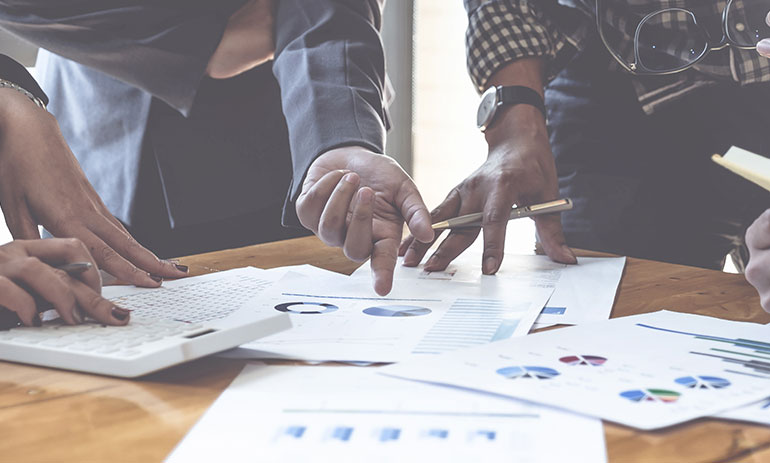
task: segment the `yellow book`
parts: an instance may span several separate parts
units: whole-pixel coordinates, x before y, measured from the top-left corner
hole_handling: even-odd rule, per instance
[[[712,160],[720,165],[769,191],[770,191],[770,159],[758,155],[749,151],[732,146],[723,157],[717,154],[712,155]]]

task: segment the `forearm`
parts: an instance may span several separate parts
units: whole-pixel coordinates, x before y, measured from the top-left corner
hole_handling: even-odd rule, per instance
[[[380,17],[379,3],[373,0],[282,0],[278,2],[275,21],[276,33],[276,48],[274,72],[281,88],[283,108],[288,125],[294,173],[290,199],[294,200],[299,194],[304,176],[312,163],[321,153],[337,147],[355,145],[377,152],[384,152],[384,120],[383,91],[385,77],[384,56],[378,32]]]

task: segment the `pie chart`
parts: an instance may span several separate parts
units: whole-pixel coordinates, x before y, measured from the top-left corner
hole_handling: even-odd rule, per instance
[[[509,379],[526,378],[531,378],[543,380],[547,379],[551,379],[561,374],[556,370],[548,367],[532,366],[512,366],[498,369],[496,372],[501,375]]]
[[[620,393],[620,396],[634,402],[640,402],[647,401],[667,403],[672,403],[677,401],[681,395],[680,393],[674,391],[662,389],[640,389],[636,390],[631,390]]]
[[[316,302],[289,302],[287,303],[283,303],[275,306],[275,309],[281,312],[285,312],[295,314],[320,314],[332,312],[338,310],[338,307],[332,304]]]
[[[674,381],[677,383],[688,388],[695,389],[721,389],[727,387],[731,384],[730,381],[719,377],[709,376],[687,376],[678,378]]]
[[[364,309],[363,312],[368,315],[382,317],[412,317],[426,315],[432,312],[430,309],[424,307],[400,305],[395,305],[391,306],[377,306]]]
[[[566,356],[559,359],[562,362],[571,365],[581,365],[600,366],[604,364],[607,360],[606,358],[600,356],[588,355],[574,355],[570,356]]]

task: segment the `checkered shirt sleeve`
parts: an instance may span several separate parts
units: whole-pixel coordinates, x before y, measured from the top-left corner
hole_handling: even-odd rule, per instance
[[[464,0],[469,19],[466,35],[467,64],[470,76],[479,91],[483,91],[487,86],[487,82],[495,72],[509,62],[526,57],[544,57],[547,61],[552,61],[570,45],[569,40],[548,17],[538,10],[536,2],[531,0]],[[551,66],[547,66],[549,77],[553,77],[550,71]]]

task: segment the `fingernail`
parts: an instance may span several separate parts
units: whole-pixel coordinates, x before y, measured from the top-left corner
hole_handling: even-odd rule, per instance
[[[122,321],[126,320],[129,316],[131,311],[117,307],[114,307],[111,312],[113,317],[121,321]]]
[[[483,264],[483,273],[487,275],[491,274],[495,272],[497,268],[497,259],[494,257],[490,256],[490,257],[485,258]]]
[[[763,56],[768,57],[770,57],[770,39],[763,39],[757,44],[756,48],[758,53]]]
[[[73,311],[72,315],[74,320],[78,324],[82,324],[84,321],[84,317],[80,309],[76,307]]]
[[[174,264],[177,270],[182,271],[180,272],[188,273],[189,271],[189,267],[186,265],[178,264]]]
[[[411,264],[415,257],[415,252],[412,247],[408,248],[404,256],[404,260],[403,261],[405,265],[411,265]]]
[[[343,180],[348,183],[353,184],[357,183],[355,180],[356,176],[355,174],[351,172],[344,175]]]
[[[32,321],[33,322],[33,326],[37,327],[41,327],[42,325],[42,321],[39,315],[40,314],[35,314]]]
[[[360,203],[366,205],[370,204],[373,200],[374,195],[373,191],[369,188],[363,188],[360,190],[359,199]]]
[[[162,283],[163,281],[163,277],[155,275],[149,274],[149,277],[153,280],[159,283]]]
[[[438,258],[435,256],[431,256],[428,260],[425,265],[425,268],[426,270],[433,267],[437,264]]]

